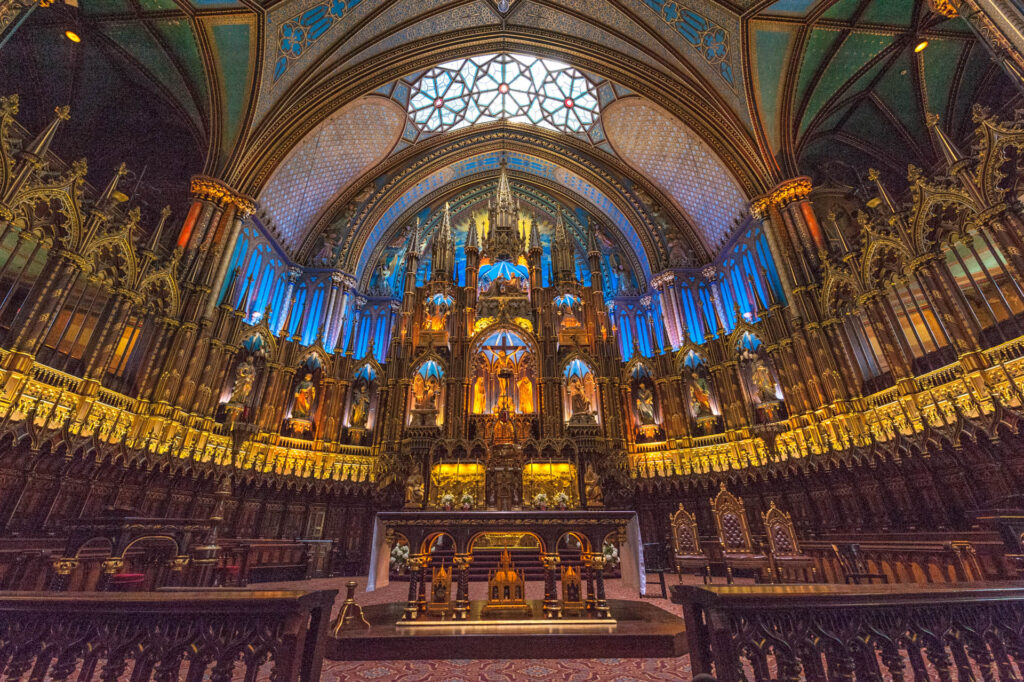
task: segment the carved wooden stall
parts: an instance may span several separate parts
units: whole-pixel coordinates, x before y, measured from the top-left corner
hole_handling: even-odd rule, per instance
[[[672,586],[672,601],[682,606],[693,673],[714,673],[721,682],[751,679],[761,682],[770,680],[883,679],[883,673],[894,679],[953,679],[975,679],[975,669],[985,681],[1017,679],[1013,667],[1024,663],[1024,588],[1005,584],[927,585]]]
[[[113,595],[100,593],[60,594],[40,592],[0,593],[0,676],[16,681],[31,671],[33,679],[66,679],[73,674],[81,682],[97,679],[167,680],[232,679],[233,674],[252,680],[262,672],[281,682],[315,682],[319,680],[331,610],[337,591],[262,591],[221,590],[158,592]]]

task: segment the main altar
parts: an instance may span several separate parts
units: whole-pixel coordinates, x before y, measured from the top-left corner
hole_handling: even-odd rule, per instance
[[[396,537],[401,536],[410,545],[408,602],[401,620],[413,621],[423,618],[427,612],[427,572],[431,567],[431,551],[438,538],[446,535],[454,545],[454,568],[455,600],[449,621],[465,621],[469,616],[469,570],[477,547],[496,535],[525,535],[534,539],[544,570],[543,617],[550,619],[562,618],[564,601],[584,602],[583,616],[601,619],[610,616],[605,590],[604,577],[606,561],[602,548],[606,538],[613,536],[618,542],[622,580],[625,586],[642,593],[645,582],[638,520],[634,511],[594,511],[580,510],[460,511],[425,510],[417,511],[381,512],[376,515],[371,554],[371,568],[367,592],[389,584],[389,564],[391,549]],[[561,560],[557,550],[560,539],[570,535],[579,543],[585,595],[577,593],[578,599],[567,600],[560,598],[558,588]]]

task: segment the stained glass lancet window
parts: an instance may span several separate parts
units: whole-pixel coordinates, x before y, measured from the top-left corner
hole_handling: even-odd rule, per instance
[[[477,123],[501,120],[533,124],[553,130],[584,135],[596,124],[599,113],[596,83],[589,77],[571,66],[554,60],[523,55],[503,53],[480,56],[446,62],[423,72],[413,85],[408,107],[411,120],[423,133],[436,133],[465,127]]]

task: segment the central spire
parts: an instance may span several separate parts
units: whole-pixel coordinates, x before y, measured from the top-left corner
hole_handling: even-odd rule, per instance
[[[518,205],[512,191],[507,170],[507,159],[503,155],[500,162],[500,170],[495,198],[489,205],[490,212],[488,233],[484,243],[484,253],[493,260],[515,261],[525,250],[525,238],[520,232]]]
[[[498,183],[495,205],[495,210],[499,212],[514,212],[516,208],[507,173],[507,159],[503,156],[500,162],[500,173]]]

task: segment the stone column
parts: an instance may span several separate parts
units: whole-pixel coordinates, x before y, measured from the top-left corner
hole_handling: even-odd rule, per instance
[[[331,331],[334,319],[339,287],[342,282],[342,276],[340,272],[335,272],[330,275],[330,287],[327,304],[324,309],[324,314],[320,334],[322,344],[325,348],[329,346]]]
[[[679,336],[679,326],[677,322],[675,304],[672,298],[672,282],[674,278],[674,273],[663,273],[652,280],[652,287],[659,292],[662,311],[665,318],[665,326],[668,336],[668,342],[674,348],[678,348],[681,344]]]
[[[454,609],[454,616],[455,620],[466,620],[470,609],[469,592],[469,569],[473,559],[472,554],[455,554],[454,561],[455,566],[458,571],[456,599]]]
[[[560,559],[557,553],[541,554],[541,559],[545,572],[545,594],[543,604],[543,610],[545,617],[549,619],[558,618],[561,616],[561,609],[557,591],[556,572]]]
[[[295,300],[294,295],[295,286],[302,271],[297,268],[292,268],[288,270],[287,279],[287,286],[282,301],[282,306],[276,317],[273,330],[275,334],[280,335],[284,325],[290,321],[291,307]]]

